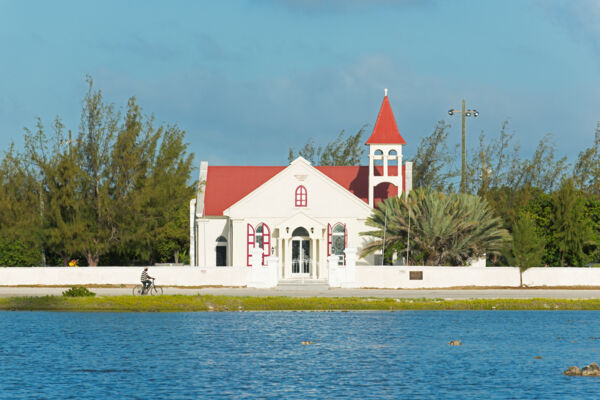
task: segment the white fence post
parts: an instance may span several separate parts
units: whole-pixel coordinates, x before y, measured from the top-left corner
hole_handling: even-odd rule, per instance
[[[268,276],[266,282],[268,288],[276,287],[278,283],[278,276],[279,276],[278,272],[280,269],[279,261],[279,257],[273,255],[266,258],[267,262],[267,272]]]
[[[345,279],[341,283],[341,287],[346,288],[356,288],[360,286],[356,279],[356,270],[357,250],[354,248],[347,248],[344,252],[346,257],[345,274]]]
[[[338,263],[339,259],[337,255],[332,255],[327,257],[328,267],[328,281],[330,287],[340,287],[340,281],[341,281],[338,270],[339,270]]]
[[[263,265],[262,267],[262,262],[263,248],[255,247],[250,250],[250,263],[251,267],[250,279],[247,285],[248,287],[257,288],[262,288],[266,285],[265,280],[265,273]]]

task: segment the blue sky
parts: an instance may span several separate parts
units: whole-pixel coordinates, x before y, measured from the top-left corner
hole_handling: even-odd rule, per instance
[[[461,118],[447,116],[447,109],[460,107],[461,98],[480,111],[480,118],[467,120],[468,143],[475,145],[480,131],[495,137],[506,118],[526,157],[547,133],[552,133],[559,153],[574,161],[578,153],[592,144],[594,129],[600,117],[600,2],[592,0],[565,1],[507,0],[499,1],[371,0],[121,1],[0,1],[0,150],[6,150],[12,140],[21,148],[24,126],[32,127],[37,116],[48,126],[57,114],[74,131],[78,130],[81,102],[86,89],[85,74],[90,74],[107,100],[123,107],[130,96],[136,96],[145,113],[154,114],[158,122],[175,123],[183,129],[197,162],[202,159],[214,165],[281,165],[287,162],[288,147],[299,147],[311,138],[324,145],[344,129],[353,134],[364,124],[374,125],[386,86],[400,131],[407,142],[404,153],[411,157],[423,136],[429,135],[440,118],[452,124],[452,142],[459,143]]]

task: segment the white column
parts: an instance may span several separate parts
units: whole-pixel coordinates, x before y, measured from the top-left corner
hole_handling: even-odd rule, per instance
[[[287,243],[286,248],[286,261],[285,272],[287,278],[291,277],[292,269],[292,242],[291,238],[286,240]]]
[[[192,199],[190,202],[190,211],[189,215],[190,227],[190,247],[189,251],[190,259],[190,266],[197,266],[196,257],[196,250],[197,240],[195,232],[196,199]]]
[[[316,280],[321,278],[320,267],[320,257],[321,253],[320,244],[320,239],[315,239],[315,244],[316,242],[315,249],[315,264],[316,262],[315,269],[315,276]]]
[[[278,239],[278,248],[277,246],[278,252],[278,260],[282,260],[281,261],[278,267],[278,271],[277,276],[278,274],[279,279],[284,279],[284,261],[285,261],[283,257],[284,249],[284,239]]]
[[[383,176],[388,176],[388,158],[387,149],[385,154],[384,152],[383,159]]]
[[[373,188],[374,166],[374,156],[371,151],[373,151],[370,149],[371,154],[369,156],[369,168],[368,189],[368,199],[369,203],[368,203],[370,207],[373,207],[374,197]]]
[[[205,267],[207,266],[207,257],[206,234],[206,226],[208,222],[207,220],[198,218],[196,221],[196,240],[198,245],[197,250],[196,256],[197,262],[196,266]]]
[[[311,247],[311,260],[310,277],[311,279],[315,279],[316,261],[316,240],[314,239],[310,239]]]

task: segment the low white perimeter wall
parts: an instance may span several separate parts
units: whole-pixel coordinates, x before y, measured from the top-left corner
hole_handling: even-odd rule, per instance
[[[405,267],[399,266],[356,266],[356,280],[361,288],[389,288],[393,289],[404,288],[442,288],[468,286],[495,286],[518,287],[520,283],[519,269],[514,267],[421,267],[409,266]],[[422,280],[410,280],[410,271],[422,271]]]
[[[140,277],[143,267],[7,267],[0,270],[0,285],[6,286],[27,285],[75,285],[112,284],[116,285],[123,284],[140,284]],[[162,286],[244,286],[249,282],[251,268],[245,267],[149,267],[149,274],[156,279],[156,284]]]
[[[552,267],[544,268],[530,268],[523,273],[523,284],[526,286],[600,286],[600,268]]]
[[[442,288],[466,286],[493,286],[518,287],[520,282],[518,267],[454,267],[382,266],[356,266],[356,283],[358,287],[369,288]],[[94,284],[138,284],[143,267],[0,267],[0,285],[5,286],[30,285],[58,285],[62,286]],[[156,278],[157,285],[168,286],[245,286],[250,285],[268,271],[260,271],[259,275],[252,275],[252,268],[243,267],[149,267],[149,274]],[[523,273],[523,285],[528,286],[600,286],[600,268],[531,268]],[[410,271],[422,271],[423,280],[410,280]]]

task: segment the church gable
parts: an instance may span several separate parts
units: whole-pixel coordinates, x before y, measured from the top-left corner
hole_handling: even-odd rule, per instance
[[[303,212],[314,217],[365,217],[370,214],[371,208],[363,201],[320,171],[300,156],[283,170],[223,212],[232,218],[243,218],[253,215],[264,217],[285,217],[297,212]]]

